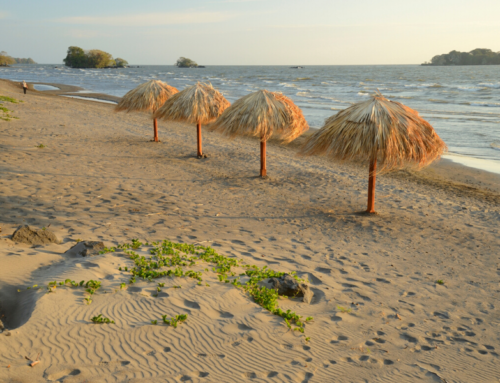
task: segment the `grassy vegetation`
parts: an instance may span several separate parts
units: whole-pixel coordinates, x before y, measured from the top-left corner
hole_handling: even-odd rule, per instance
[[[116,324],[115,323],[114,321],[109,319],[110,318],[103,317],[102,314],[97,315],[99,316],[95,316],[91,318],[91,321],[95,323]]]
[[[0,103],[0,120],[9,121],[13,119],[18,119],[18,118],[11,115],[12,111],[5,107],[4,107],[2,103]],[[23,102],[21,101],[10,97],[4,96],[0,96],[0,102],[5,102],[16,103]]]
[[[344,313],[351,313],[352,310],[349,308],[350,309],[341,306],[337,306],[337,310],[338,308],[339,312]]]
[[[168,320],[167,315],[163,315],[162,318],[164,323],[175,328],[177,328],[178,324],[185,322],[187,319],[187,314],[179,314],[181,315],[177,315],[174,317],[169,319]]]

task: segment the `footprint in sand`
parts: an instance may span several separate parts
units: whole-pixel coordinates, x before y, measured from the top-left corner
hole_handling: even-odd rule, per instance
[[[53,381],[58,380],[59,380],[66,377],[80,375],[81,371],[77,369],[65,369],[60,371],[54,372],[48,372],[51,370],[50,368],[45,372],[44,377],[45,379]]]
[[[222,330],[225,334],[231,334],[244,333],[255,330],[253,328],[241,323],[237,324],[230,324],[223,327]]]
[[[302,372],[298,374],[299,381],[302,383],[306,383],[310,381],[309,380],[313,378],[314,374],[309,372]]]
[[[127,290],[129,293],[138,293],[142,292],[143,289],[139,287],[135,287],[131,286],[133,287],[128,287]]]
[[[347,341],[349,338],[346,336],[340,335],[338,336],[333,338],[330,342],[330,343],[335,344],[340,343],[342,341]]]
[[[418,339],[410,335],[405,333],[406,334],[401,334],[400,337],[401,338],[408,341],[409,342],[414,343],[418,343]]]
[[[302,345],[283,344],[282,344],[281,343],[280,347],[287,350],[299,350],[301,349],[305,351],[309,351],[311,348],[310,346]]]
[[[199,310],[201,308],[199,304],[197,302],[186,300],[184,300],[184,305],[189,308],[193,309],[197,309]]]
[[[78,265],[82,265],[80,266],[87,269],[90,268],[97,268],[101,267],[97,264],[90,262],[85,262]]]
[[[316,271],[317,271],[324,274],[331,274],[332,270],[329,268],[318,267],[317,269],[316,267]]]
[[[238,341],[231,344],[233,345],[231,346],[235,347],[240,346],[242,343],[242,341]],[[246,341],[250,343],[253,342],[254,339],[251,337],[247,337],[249,338],[245,338]]]
[[[195,355],[193,355],[199,358],[205,359],[224,359],[226,356],[223,354],[218,354],[214,353],[208,354],[204,353],[200,353]]]

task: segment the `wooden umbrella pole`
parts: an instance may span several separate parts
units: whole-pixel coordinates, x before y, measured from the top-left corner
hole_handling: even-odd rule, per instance
[[[260,176],[264,178],[265,177],[267,176],[266,161],[266,141],[262,140],[264,139],[262,137],[260,145],[261,151],[261,165]]]
[[[158,125],[156,117],[154,120],[154,141],[157,142],[159,141],[158,134]]]
[[[201,127],[201,123],[198,123],[197,126],[197,155],[200,159],[202,156],[202,142]]]
[[[376,172],[377,158],[375,155],[375,157],[371,159],[370,163],[369,174],[368,197],[368,203],[367,212],[370,213],[375,213],[375,198],[376,176]]]

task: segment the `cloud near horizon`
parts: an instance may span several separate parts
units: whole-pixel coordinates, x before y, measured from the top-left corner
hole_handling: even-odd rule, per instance
[[[222,12],[166,12],[162,13],[132,14],[127,15],[105,16],[80,16],[59,18],[54,21],[67,24],[92,25],[121,26],[133,26],[137,27],[150,26],[162,26],[186,24],[215,23],[225,21],[235,16],[233,14]]]

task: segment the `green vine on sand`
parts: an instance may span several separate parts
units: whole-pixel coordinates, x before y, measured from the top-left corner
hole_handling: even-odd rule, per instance
[[[312,316],[302,320],[301,316],[290,310],[284,311],[278,307],[279,296],[277,290],[258,285],[262,280],[285,275],[285,273],[272,270],[266,266],[260,267],[253,265],[242,265],[243,260],[239,260],[218,254],[213,248],[172,242],[167,240],[145,244],[134,238],[132,242],[119,245],[115,248],[124,251],[133,260],[135,265],[130,271],[132,275],[129,281],[130,284],[136,283],[138,277],[150,281],[163,277],[183,277],[198,280],[198,285],[201,285],[203,275],[202,271],[184,270],[183,268],[195,266],[199,261],[214,264],[211,271],[218,275],[219,282],[230,283],[236,287],[242,289],[250,295],[256,303],[273,314],[282,317],[290,330],[304,333],[305,324],[313,320]],[[142,256],[133,251],[141,248],[143,246],[150,246],[150,257]],[[236,267],[246,268],[245,272],[237,276],[232,269]],[[245,283],[241,283],[241,277],[250,277]],[[296,280],[301,281],[294,273],[290,273]],[[161,291],[161,284],[158,285],[157,292]],[[118,269],[128,271],[127,267]],[[204,271],[210,271],[207,267]],[[101,251],[105,253],[109,251]]]
[[[52,281],[47,284],[47,293],[51,293],[56,291],[57,287],[85,287],[86,291],[89,295],[84,298],[84,302],[89,305],[92,301],[91,298],[97,290],[101,287],[101,281],[90,280],[86,282],[83,280],[78,283],[70,279],[65,279],[67,280],[58,282],[56,281]],[[27,286],[27,290],[34,289],[41,289],[40,285],[35,285],[31,286]],[[19,288],[17,292],[22,292]]]
[[[109,319],[110,318],[103,317],[102,314],[97,315],[99,316],[95,316],[91,318],[91,321],[95,323],[113,324],[115,324],[115,322],[114,321]]]
[[[274,271],[266,266],[262,267],[255,265],[242,264],[244,260],[239,260],[218,254],[213,248],[172,242],[167,240],[161,242],[143,243],[136,239],[132,239],[132,242],[119,245],[115,248],[105,248],[100,254],[123,250],[133,261],[135,266],[130,271],[128,267],[118,267],[120,271],[130,272],[132,275],[128,284],[133,284],[140,278],[151,282],[155,279],[163,277],[176,277],[191,278],[198,281],[198,285],[202,286],[203,272],[183,269],[198,265],[200,261],[213,264],[211,271],[217,274],[219,282],[231,284],[249,294],[256,303],[273,314],[282,317],[290,330],[304,333],[306,325],[314,319],[310,316],[305,319],[291,310],[285,311],[278,307],[279,295],[277,291],[258,284],[263,280],[275,277],[281,277],[287,273]],[[54,292],[57,287],[85,287],[88,295],[84,300],[88,305],[92,302],[91,298],[101,286],[101,282],[93,280],[77,282],[67,279],[60,282],[54,281],[48,283],[47,288],[48,292]],[[175,327],[187,319],[187,314],[179,314],[169,320],[166,315],[162,317],[164,323]],[[150,257],[142,256],[130,249],[138,250],[143,246],[149,247]],[[237,276],[232,268],[241,267],[247,270]],[[158,282],[157,289],[158,294],[166,284]],[[298,281],[303,281],[292,271],[290,275]],[[127,284],[121,282],[120,289],[124,289]],[[35,285],[26,289],[42,288]],[[244,283],[240,280],[245,277],[249,278]],[[157,320],[152,320],[151,324],[157,324]],[[92,318],[100,321],[100,316]],[[113,322],[96,322],[100,323],[115,323]],[[182,286],[172,286],[177,289]],[[209,272],[208,266],[204,271]],[[210,286],[207,282],[205,286]]]

